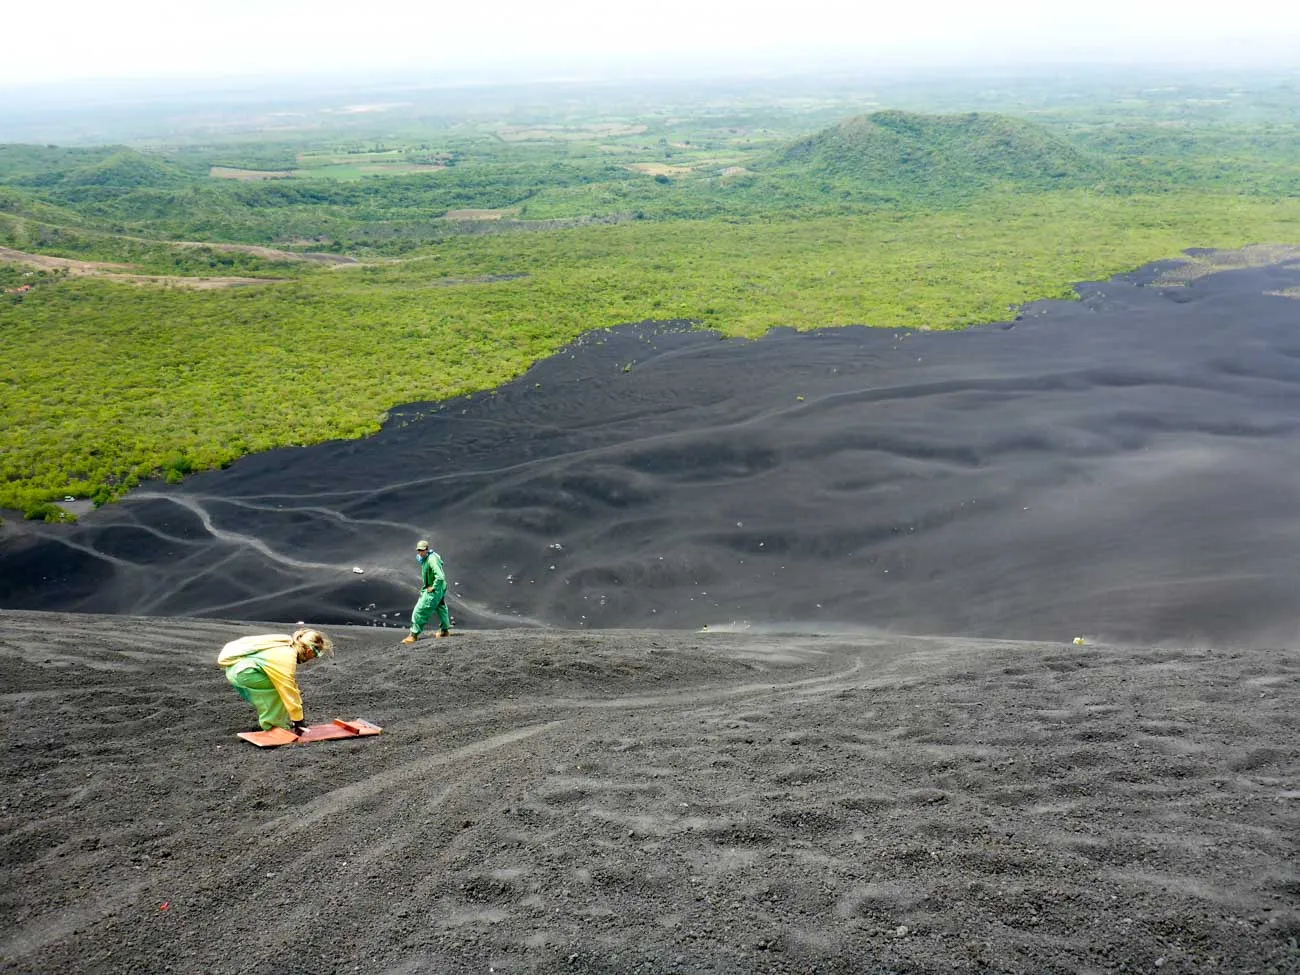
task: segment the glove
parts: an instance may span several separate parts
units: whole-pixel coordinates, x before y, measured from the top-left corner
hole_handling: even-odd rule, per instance
[[[302,736],[308,730],[308,726],[303,719],[303,721],[292,721],[290,727],[289,731],[298,736]]]

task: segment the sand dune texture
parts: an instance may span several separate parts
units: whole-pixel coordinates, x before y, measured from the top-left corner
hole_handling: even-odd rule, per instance
[[[309,716],[364,715],[388,727],[379,738],[260,752],[232,737],[253,715],[216,673],[214,651],[247,624],[0,613],[6,740],[2,970],[8,972],[414,973],[509,972],[1295,972],[1300,959],[1300,781],[1296,774],[1300,661],[1294,651],[1141,650],[939,638],[497,630],[400,647],[380,629],[337,628],[338,658],[301,674]]]

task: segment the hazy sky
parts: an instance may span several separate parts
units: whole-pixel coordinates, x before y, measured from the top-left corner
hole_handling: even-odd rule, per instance
[[[373,71],[445,73],[459,70],[483,79],[501,65],[536,65],[552,74],[581,73],[592,64],[627,67],[656,61],[705,70],[739,62],[772,64],[813,55],[853,56],[869,63],[1033,62],[1103,60],[1194,63],[1214,59],[1244,64],[1280,58],[1300,66],[1300,0],[819,0],[646,0],[636,4],[609,0],[388,0],[376,3],[327,0],[64,0],[48,8],[37,4],[7,15],[0,84],[25,84],[85,78],[179,78]]]

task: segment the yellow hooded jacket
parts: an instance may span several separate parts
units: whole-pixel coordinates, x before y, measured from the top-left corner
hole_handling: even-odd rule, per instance
[[[259,667],[274,686],[293,721],[301,721],[303,717],[301,693],[296,682],[297,652],[293,647],[291,635],[267,634],[241,638],[225,644],[218,657],[218,664],[224,668],[231,668],[233,674],[250,667]]]

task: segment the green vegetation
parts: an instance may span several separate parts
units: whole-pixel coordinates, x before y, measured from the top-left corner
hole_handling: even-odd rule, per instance
[[[48,523],[64,523],[77,521],[76,516],[54,504],[46,502],[29,505],[24,512],[24,519],[29,520],[39,520]]]
[[[316,134],[317,142],[258,140],[101,147],[0,146],[0,247],[116,266],[88,270],[0,263],[0,505],[48,518],[47,502],[71,494],[104,503],[150,476],[173,480],[259,450],[372,433],[393,404],[470,394],[507,380],[585,330],[643,319],[691,319],[734,336],[757,337],[773,326],[813,327],[858,323],[897,328],[950,328],[1008,318],[1015,306],[1191,248],[1300,241],[1300,134],[1283,109],[1300,98],[1274,85],[1226,113],[1186,99],[1180,114],[1159,98],[1141,112],[1104,88],[1085,104],[1063,95],[1046,105],[1021,92],[1003,98],[1032,118],[966,111],[934,95],[943,115],[862,109],[860,97],[834,93],[800,110],[707,102],[564,120],[515,108],[494,118],[429,121],[405,138]],[[215,276],[266,279],[261,285],[193,291],[177,285]],[[293,173],[277,179],[236,179],[210,175],[214,169]],[[338,267],[300,257],[316,252],[348,255],[358,262]],[[171,284],[113,280],[124,273],[166,276]]]
[[[934,116],[896,111],[883,111],[851,119],[797,142],[777,154],[776,163],[785,171],[830,179],[841,190],[870,185],[877,193],[889,192],[897,199],[946,199],[968,197],[997,186],[1030,190],[1069,188],[1123,182],[1123,176],[1102,157],[1088,155],[1034,123],[993,115]]]

